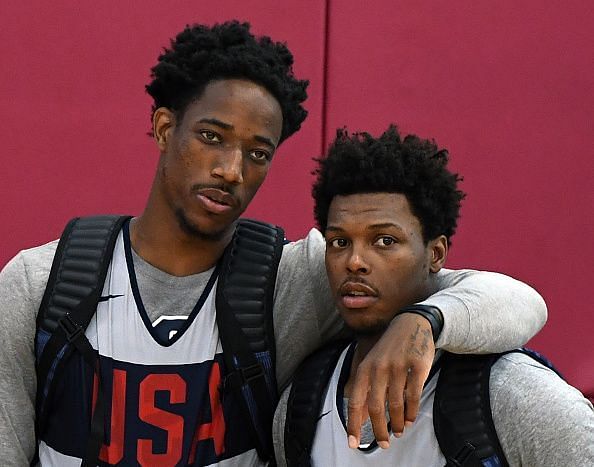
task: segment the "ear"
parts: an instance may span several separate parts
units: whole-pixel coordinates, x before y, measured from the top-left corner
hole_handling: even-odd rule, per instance
[[[440,236],[430,241],[428,245],[430,257],[430,261],[429,268],[432,273],[437,273],[444,265],[447,257],[448,249],[448,243],[446,235],[440,235]]]
[[[165,107],[161,107],[156,109],[153,115],[153,136],[161,152],[165,152],[169,135],[175,127],[175,116],[172,111]]]

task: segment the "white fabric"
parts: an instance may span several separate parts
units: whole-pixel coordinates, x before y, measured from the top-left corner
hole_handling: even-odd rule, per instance
[[[86,332],[87,337],[94,348],[98,350],[100,355],[131,363],[150,365],[172,365],[197,363],[212,360],[216,353],[222,353],[216,321],[215,304],[216,283],[212,289],[201,310],[194,319],[191,325],[178,340],[169,346],[164,346],[155,340],[145,325],[137,306],[130,282],[124,251],[123,236],[121,233],[117,241],[113,257],[101,296],[124,295],[98,303],[97,311]],[[153,323],[158,324],[162,319]]]
[[[340,417],[336,402],[338,383],[348,347],[342,354],[337,364],[327,389],[322,407],[312,448],[312,463],[314,467],[339,466],[347,466],[376,467],[380,465],[406,467],[443,467],[446,463],[444,457],[439,448],[433,429],[433,404],[437,375],[428,383],[421,397],[419,413],[416,421],[412,427],[406,429],[403,436],[397,439],[391,435],[389,448],[384,450],[378,447],[372,450],[366,451],[359,449],[355,450],[348,447],[346,429]]]
[[[163,345],[155,340],[142,318],[133,292],[126,259],[123,236],[120,232],[115,248],[102,293],[103,297],[111,296],[110,300],[100,301],[95,314],[86,331],[87,338],[99,355],[113,360],[120,371],[140,372],[144,377],[138,387],[132,388],[133,372],[127,377],[126,396],[125,427],[125,445],[135,445],[138,437],[138,442],[146,437],[142,432],[143,423],[159,428],[166,433],[166,445],[168,451],[175,442],[174,438],[181,431],[187,436],[194,433],[197,428],[188,424],[180,415],[165,414],[165,418],[159,416],[164,410],[158,407],[157,392],[151,392],[151,401],[142,400],[141,386],[151,378],[175,377],[183,389],[179,390],[183,401],[180,406],[191,400],[190,387],[196,387],[195,382],[191,380],[186,381],[178,370],[179,366],[213,361],[216,354],[223,355],[216,321],[215,300],[216,282],[200,310],[184,333],[170,345]],[[57,467],[80,466],[81,459],[63,454],[42,441],[39,446],[40,465]],[[218,463],[198,465],[242,466],[255,466],[264,465],[259,459],[255,450],[251,449]],[[130,414],[129,410],[141,412],[143,406],[152,414],[154,426],[147,420],[139,422]],[[206,389],[206,402],[200,400],[199,411],[206,410],[204,404],[210,405],[208,390]],[[204,386],[208,387],[209,374],[205,374],[198,387],[202,391]],[[158,391],[168,393],[168,399],[174,399],[166,383]],[[170,371],[159,368],[154,374],[151,365],[172,366]],[[183,430],[176,430],[174,424],[179,423],[181,418]],[[185,453],[188,448],[187,444],[181,444]],[[186,413],[188,409],[180,408],[181,413]],[[146,441],[153,442],[150,436]]]

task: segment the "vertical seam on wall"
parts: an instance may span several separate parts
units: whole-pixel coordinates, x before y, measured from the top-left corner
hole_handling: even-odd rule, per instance
[[[330,7],[331,0],[325,0],[324,25],[324,37],[323,60],[323,74],[322,78],[323,82],[322,93],[322,120],[321,129],[322,133],[321,142],[321,148],[319,153],[320,157],[325,152],[327,143],[327,131],[328,109],[327,98],[328,100],[328,91],[329,83],[328,85],[329,53],[330,31]]]

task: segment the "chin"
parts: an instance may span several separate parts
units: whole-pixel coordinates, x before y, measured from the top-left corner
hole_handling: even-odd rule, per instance
[[[389,321],[378,319],[345,319],[345,323],[347,327],[353,331],[357,336],[374,336],[382,333],[386,330],[389,325]]]
[[[212,241],[218,241],[224,238],[233,224],[232,222],[223,226],[213,226],[210,228],[205,228],[205,226],[201,226],[198,222],[191,220],[181,208],[176,211],[176,216],[179,226],[186,234],[203,240]]]

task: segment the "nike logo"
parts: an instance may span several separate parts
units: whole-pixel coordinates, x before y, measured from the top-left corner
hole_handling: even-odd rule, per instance
[[[322,418],[327,415],[331,412],[333,411],[331,410],[329,410],[329,411],[320,415],[317,420],[318,421]]]
[[[123,297],[123,294],[120,295],[115,295],[101,296],[98,301],[98,302],[102,302],[107,301],[113,298]]]

